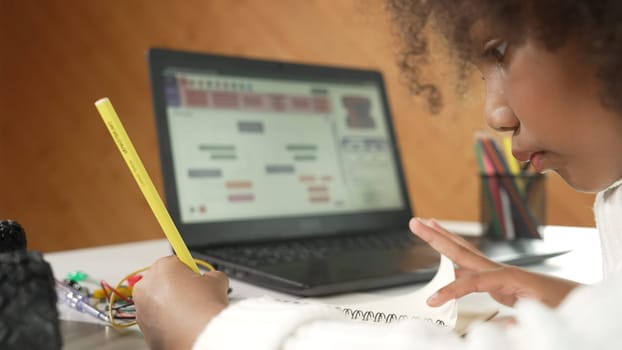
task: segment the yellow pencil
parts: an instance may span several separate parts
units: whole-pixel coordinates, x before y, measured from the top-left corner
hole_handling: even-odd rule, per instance
[[[523,193],[525,185],[523,180],[519,177],[522,175],[521,172],[520,165],[517,159],[513,156],[512,151],[512,141],[510,137],[503,137],[503,149],[505,154],[506,162],[508,165],[509,170],[511,175],[515,177],[514,179],[517,186],[520,192]]]
[[[503,137],[503,147],[507,164],[512,175],[518,175],[520,171],[520,165],[517,159],[513,156],[512,151],[512,142],[511,138],[507,137]]]
[[[172,220],[154,185],[136,151],[110,101],[108,98],[102,98],[94,103],[101,117],[108,129],[126,163],[149,205],[172,247],[179,259],[192,270],[200,274],[200,272],[186,245],[182,239],[180,234]]]

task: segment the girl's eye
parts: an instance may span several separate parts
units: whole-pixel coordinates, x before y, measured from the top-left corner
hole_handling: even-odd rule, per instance
[[[492,40],[485,45],[484,50],[483,56],[486,58],[490,58],[494,59],[497,63],[503,63],[504,61],[508,45],[507,41]]]

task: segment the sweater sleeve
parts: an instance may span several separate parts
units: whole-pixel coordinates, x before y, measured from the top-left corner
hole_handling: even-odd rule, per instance
[[[244,349],[320,350],[355,349],[367,350],[378,349],[403,350],[425,349],[514,350],[541,349],[553,350],[572,349],[622,349],[622,324],[617,320],[622,308],[622,275],[598,285],[580,287],[573,291],[558,309],[551,309],[535,301],[525,300],[519,302],[516,308],[517,325],[509,327],[489,322],[474,327],[465,339],[422,321],[411,320],[388,324],[377,324],[346,320],[339,311],[322,305],[281,302],[268,298],[248,299],[232,305],[211,321],[195,342],[193,350]]]
[[[336,309],[319,304],[306,304],[293,302],[277,301],[267,297],[244,300],[231,305],[213,319],[195,341],[193,350],[244,349],[254,349],[258,350],[279,349],[284,340],[305,324],[319,319],[328,320],[342,319],[341,313]]]

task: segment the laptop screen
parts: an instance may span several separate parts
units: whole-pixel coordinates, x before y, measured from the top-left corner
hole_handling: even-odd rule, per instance
[[[205,55],[152,50],[150,60],[167,203],[174,219],[178,224],[194,226],[213,223],[277,221],[308,217],[317,218],[362,214],[379,213],[410,213],[381,78],[379,74],[343,74],[344,70],[305,66]],[[326,227],[323,222],[314,222],[309,227]]]
[[[346,82],[291,80],[221,74],[170,68],[165,71],[166,106],[175,175],[177,182],[178,203],[182,222],[188,223],[256,218],[326,214],[403,208],[404,204],[399,185],[394,155],[387,145],[391,142],[383,114],[379,89],[374,81]]]

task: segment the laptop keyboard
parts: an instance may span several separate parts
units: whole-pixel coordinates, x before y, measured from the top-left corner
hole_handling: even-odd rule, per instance
[[[210,247],[206,253],[211,256],[235,263],[248,266],[261,266],[313,259],[324,259],[328,257],[355,251],[376,250],[396,250],[407,249],[418,241],[411,233],[401,231],[378,234],[350,235],[315,238],[281,242],[275,242],[238,246]]]

